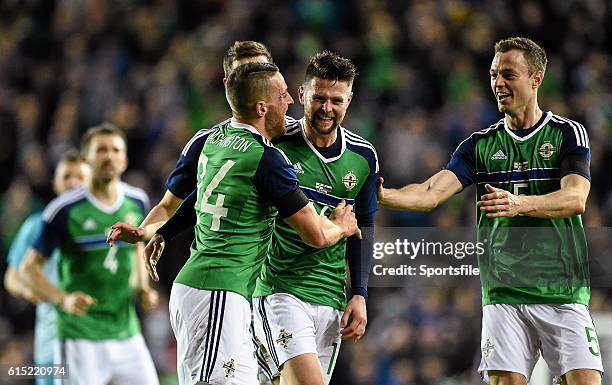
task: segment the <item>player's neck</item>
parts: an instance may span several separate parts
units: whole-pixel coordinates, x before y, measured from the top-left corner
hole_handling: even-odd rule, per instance
[[[539,121],[543,114],[543,112],[536,104],[532,107],[519,112],[512,115],[506,113],[506,123],[510,129],[514,130],[527,129],[532,127]]]
[[[118,197],[118,188],[119,180],[105,181],[100,180],[92,179],[89,190],[94,197],[101,202],[110,206],[114,204]]]
[[[246,124],[251,126],[256,129],[259,133],[267,139],[272,141],[272,136],[266,131],[265,126],[265,121],[262,119],[247,119],[239,117],[234,116],[234,119],[239,123]]]
[[[332,130],[328,135],[322,135],[313,130],[306,122],[304,131],[309,141],[317,147],[322,148],[329,147],[334,144],[337,138],[337,129]]]

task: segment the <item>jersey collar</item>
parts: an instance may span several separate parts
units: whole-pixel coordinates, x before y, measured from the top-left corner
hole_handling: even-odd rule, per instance
[[[300,131],[302,135],[304,140],[314,154],[325,163],[330,163],[339,159],[343,154],[345,150],[346,146],[345,136],[344,132],[344,128],[341,126],[338,127],[338,139],[341,140],[341,147],[339,155],[335,157],[329,158],[324,157],[314,146],[308,139],[305,133],[305,117],[299,120],[300,127]]]
[[[534,136],[538,132],[548,123],[552,116],[552,112],[548,111],[542,116],[532,132],[524,137],[521,137],[515,134],[511,128],[508,125],[504,117],[504,127],[507,133],[513,138],[518,141],[522,142],[527,140]]]
[[[244,123],[238,122],[233,116],[230,121],[230,125],[236,128],[241,128],[258,135],[263,137],[263,136],[256,128],[251,125]]]
[[[124,187],[124,183],[120,181],[117,185],[117,198],[115,202],[110,206],[104,203],[99,200],[86,188],[86,198],[90,201],[92,205],[101,211],[107,214],[111,214],[117,211],[121,206],[123,202],[125,194]]]

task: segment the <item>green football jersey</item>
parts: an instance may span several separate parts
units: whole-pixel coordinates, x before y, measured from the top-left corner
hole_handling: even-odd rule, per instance
[[[252,126],[240,123],[232,119],[205,132],[197,139],[204,141],[198,163],[195,238],[191,246],[190,257],[177,276],[175,282],[203,290],[222,290],[236,292],[250,301],[260,269],[268,248],[277,212],[276,207],[281,199],[298,188],[298,182],[293,168],[281,151],[275,147]]]
[[[123,221],[136,226],[144,219],[144,214],[148,209],[148,199],[145,192],[121,182],[118,187],[118,198],[112,208],[100,202],[85,188],[78,188],[70,191],[53,200],[46,208],[42,215],[44,221],[42,234],[34,244],[34,248],[44,255],[48,255],[57,247],[60,253],[59,260],[59,287],[67,292],[81,291],[96,299],[97,303],[91,306],[85,314],[80,316],[67,314],[60,306],[57,310],[57,327],[59,339],[85,339],[92,340],[125,339],[140,333],[140,328],[132,300],[132,290],[129,283],[134,263],[135,246],[120,241],[111,249],[106,243],[106,237],[112,225],[118,221]]]
[[[337,152],[324,155],[322,149],[316,149],[307,139],[303,130],[304,118],[287,135],[275,141],[275,145],[283,151],[294,165],[302,191],[313,203],[317,211],[322,215],[329,216],[336,205],[344,198],[348,204],[354,204],[357,217],[369,216],[373,217],[376,210],[376,182],[378,170],[377,156],[374,147],[362,138],[342,127],[338,127]],[[267,260],[264,264],[254,294],[255,298],[276,293],[289,293],[306,302],[324,305],[344,311],[346,304],[346,238],[331,247],[323,249],[316,249],[305,244],[296,232],[285,222],[277,219]]]
[[[525,216],[488,219],[484,211],[478,210],[477,228],[479,241],[484,242],[486,252],[479,256],[483,304],[540,304],[571,303],[588,304],[590,294],[587,243],[580,215],[563,218],[536,218]],[[543,195],[560,189],[560,179],[571,172],[590,179],[588,168],[590,158],[588,137],[583,125],[548,112],[544,114],[538,123],[530,129],[513,131],[501,120],[487,129],[475,133],[459,145],[447,167],[457,175],[463,186],[476,183],[476,199],[487,193],[485,188],[486,183],[518,195]]]

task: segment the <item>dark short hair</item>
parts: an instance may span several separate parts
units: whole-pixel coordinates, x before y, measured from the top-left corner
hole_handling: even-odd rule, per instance
[[[347,81],[350,85],[358,74],[355,66],[350,59],[341,56],[336,53],[325,50],[314,55],[311,59],[306,69],[304,83],[308,82],[314,77],[326,80],[335,81]]]
[[[495,43],[495,53],[499,52],[504,53],[514,49],[522,51],[528,65],[529,75],[533,75],[536,71],[540,70],[543,74],[546,70],[547,60],[545,50],[531,39],[522,37],[513,37],[501,40]]]
[[[259,63],[253,62],[241,65],[237,67],[231,72],[226,85],[226,95],[231,108],[234,113],[241,117],[249,117],[253,116],[254,112],[253,108],[257,102],[267,99],[269,93],[270,83],[270,79],[279,72],[278,67],[271,63]]]
[[[57,165],[65,163],[71,164],[74,163],[78,163],[83,162],[83,158],[81,154],[76,149],[72,148],[62,154],[58,162],[57,161]]]
[[[231,72],[233,63],[244,58],[260,56],[265,56],[271,64],[273,62],[273,58],[267,47],[262,43],[255,41],[235,41],[233,45],[227,50],[223,60],[223,67],[225,76],[228,77]]]
[[[113,124],[108,122],[104,122],[99,125],[91,127],[86,131],[81,140],[81,154],[86,154],[93,138],[100,135],[115,135],[120,137],[124,142],[127,147],[127,139],[124,132],[117,127]]]

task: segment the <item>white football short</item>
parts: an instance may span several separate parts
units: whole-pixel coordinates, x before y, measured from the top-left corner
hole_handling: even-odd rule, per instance
[[[527,304],[523,305],[496,304],[483,306],[481,347],[482,359],[478,370],[488,383],[487,371],[508,371],[522,374],[529,380],[534,367],[541,353],[557,383],[562,375],[574,369],[594,369],[603,373],[602,359],[594,324],[587,306],[578,304]]]
[[[210,384],[215,385],[258,385],[257,368],[250,329],[251,321],[251,310],[248,302],[242,295],[228,291],[212,291],[196,289],[179,283],[173,283],[169,304],[170,312],[170,322],[177,341],[177,368],[180,385]]]
[[[286,293],[280,293],[253,299],[253,305],[255,342],[258,346],[257,353],[257,359],[265,378],[270,379],[280,375],[280,369],[285,362],[294,357],[308,353],[315,353],[319,357],[326,385],[330,381],[341,343],[340,324],[342,313],[338,310],[328,306],[313,304],[302,301],[294,296]]]
[[[159,385],[156,370],[142,335],[137,335],[124,340],[100,340],[70,339],[56,342],[56,356],[61,364],[67,365],[68,379],[55,379],[55,385],[105,385],[109,384],[122,385]]]

